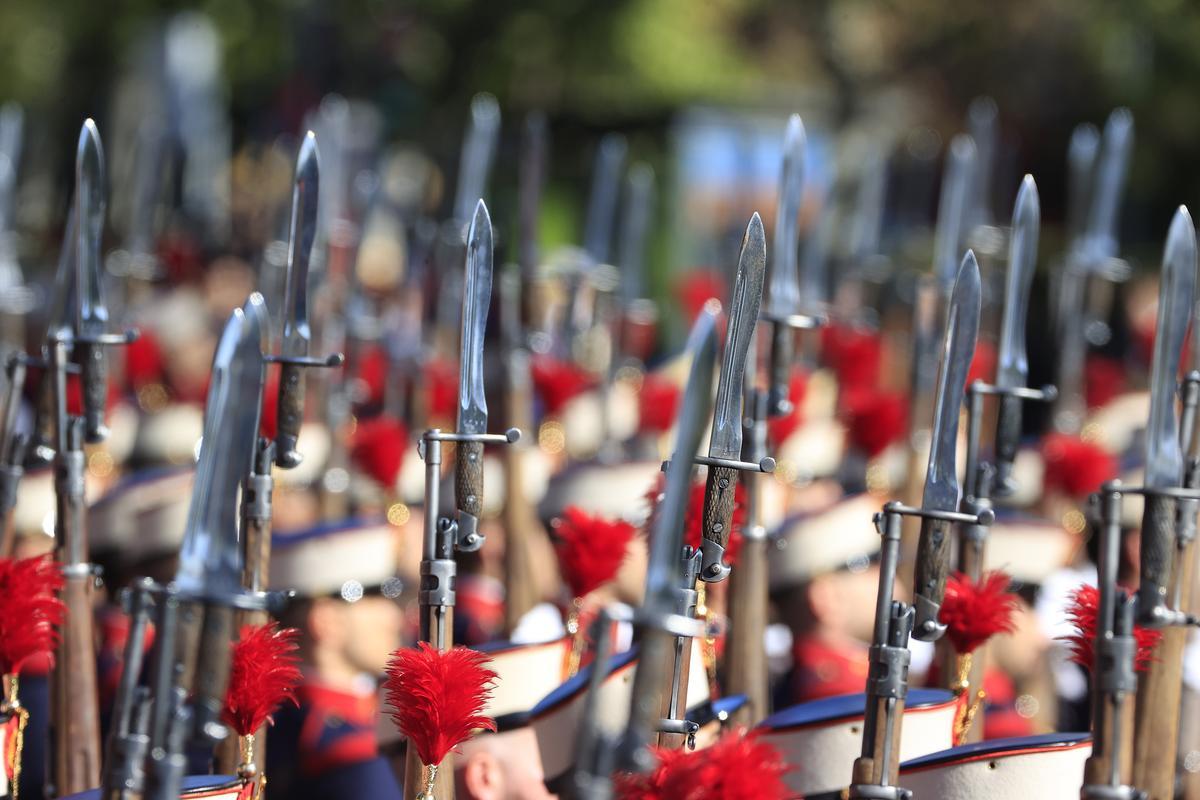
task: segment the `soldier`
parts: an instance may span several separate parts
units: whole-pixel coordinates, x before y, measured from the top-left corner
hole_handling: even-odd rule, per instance
[[[379,756],[376,734],[377,682],[392,652],[400,646],[403,617],[397,601],[403,584],[396,578],[395,529],[382,521],[323,526],[302,532],[274,536],[271,575],[272,586],[294,589],[298,596],[283,616],[285,626],[298,628],[304,678],[297,690],[298,707],[287,707],[276,716],[267,747],[267,770],[274,796],[290,798],[400,798],[399,784],[385,760]]]

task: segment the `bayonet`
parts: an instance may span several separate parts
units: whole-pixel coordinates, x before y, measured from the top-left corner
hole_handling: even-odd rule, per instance
[[[976,148],[976,157],[972,171],[965,232],[968,237],[979,227],[990,225],[992,221],[991,200],[991,186],[995,161],[997,138],[998,114],[997,104],[991,97],[981,96],[972,100],[968,108],[967,121],[967,130]]]
[[[1079,125],[1073,130],[1068,147],[1067,218],[1068,244],[1073,246],[1085,232],[1086,228],[1100,143],[1100,133],[1093,124],[1084,123]]]
[[[799,114],[793,114],[789,119],[785,134],[772,252],[772,264],[767,316],[773,323],[770,358],[769,413],[774,416],[785,415],[791,411],[789,393],[795,332],[785,321],[800,310],[800,290],[797,272],[798,250],[798,218],[802,199],[806,137]]]
[[[460,226],[470,218],[477,202],[486,195],[486,186],[497,147],[500,124],[500,108],[495,96],[487,93],[479,93],[471,100],[469,121],[461,155],[453,218]]]
[[[524,123],[520,167],[518,245],[517,261],[520,266],[522,280],[527,283],[532,281],[539,262],[537,235],[542,189],[544,183],[547,157],[547,124],[545,115],[538,111],[528,115]],[[532,323],[532,315],[527,315],[525,320]]]
[[[719,375],[708,454],[709,464],[702,522],[704,559],[700,577],[706,581],[720,581],[729,574],[729,567],[723,563],[724,550],[729,538],[738,476],[736,467],[742,451],[742,420],[743,388],[749,348],[758,320],[766,267],[766,242],[761,219],[756,212],[749,223],[743,238],[729,314],[721,369]]]
[[[949,294],[959,269],[959,254],[964,235],[964,218],[967,212],[968,194],[977,158],[976,146],[969,136],[959,133],[951,142],[944,170],[939,201],[934,247],[934,274],[940,294],[944,296]]]
[[[952,512],[958,508],[960,492],[956,469],[957,434],[966,378],[974,353],[978,330],[981,291],[979,268],[973,252],[968,250],[962,261],[950,300],[940,365],[929,458],[922,503],[923,511]],[[946,628],[937,620],[944,595],[950,553],[951,523],[944,519],[926,517],[922,519],[914,580],[915,638],[930,642],[940,637]]]
[[[106,210],[104,156],[99,134],[94,122],[88,118],[81,129],[76,155],[76,213],[77,217],[76,264],[77,307],[75,357],[81,368],[85,441],[99,442],[107,437],[108,430],[104,423],[107,389],[107,367],[104,350],[99,340],[105,333],[109,317],[103,296],[101,244]]]
[[[468,231],[461,328],[459,393],[456,432],[459,436],[476,436],[486,433],[488,418],[484,381],[484,337],[492,291],[493,257],[492,225],[486,205],[479,199]],[[476,549],[482,542],[477,527],[482,512],[483,492],[483,443],[478,441],[459,441],[456,450],[456,500],[459,547],[466,550]]]
[[[619,192],[620,178],[627,150],[625,138],[612,132],[602,137],[596,152],[591,186],[585,219],[583,246],[594,265],[608,263]]]
[[[1163,257],[1150,387],[1150,410],[1146,433],[1145,487],[1146,498],[1141,537],[1141,579],[1138,591],[1137,615],[1142,624],[1160,626],[1174,622],[1177,610],[1170,609],[1168,595],[1175,552],[1175,500],[1161,492],[1182,485],[1184,464],[1176,408],[1177,382],[1184,341],[1193,310],[1197,263],[1196,237],[1191,215],[1182,205],[1175,213],[1168,234]]]
[[[653,211],[655,188],[655,175],[653,169],[643,161],[632,164],[626,177],[625,200],[618,236],[619,259],[621,271],[621,295],[625,313],[637,301],[646,297],[644,274],[646,248]]]
[[[1133,143],[1133,115],[1127,108],[1118,108],[1111,113],[1105,125],[1094,182],[1085,235],[1080,256],[1083,266],[1088,272],[1095,273],[1102,270],[1108,260],[1115,257],[1118,250],[1117,227],[1119,207],[1125,184]]]
[[[1006,280],[1004,306],[998,353],[996,387],[1003,389],[1025,388],[1028,377],[1028,364],[1025,333],[1029,294],[1036,265],[1040,220],[1040,202],[1036,184],[1032,176],[1026,175],[1021,184],[1014,207],[1009,245],[1009,260]],[[1023,399],[1011,394],[1004,394],[1000,401],[996,438],[997,493],[1006,494],[1014,490],[1011,474],[1021,434]]]
[[[314,241],[317,232],[320,159],[315,135],[310,130],[304,138],[298,154],[293,187],[291,220],[285,293],[285,314],[282,332],[281,354],[287,359],[304,359],[308,357],[311,334],[308,318],[308,276]],[[276,463],[282,468],[293,468],[301,462],[302,456],[296,449],[304,412],[305,366],[294,361],[285,361],[281,367],[275,446]]]

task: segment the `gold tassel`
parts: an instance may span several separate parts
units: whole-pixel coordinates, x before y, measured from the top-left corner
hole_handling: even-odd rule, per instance
[[[706,585],[703,581],[698,583],[697,590],[697,602],[696,617],[705,619],[705,634],[701,646],[701,655],[708,680],[710,697],[715,698],[719,696],[717,681],[717,661],[715,643],[716,639],[715,630],[715,615],[706,606]]]
[[[4,675],[4,700],[0,708],[0,713],[17,716],[17,729],[14,743],[11,767],[13,776],[10,795],[13,800],[19,800],[19,784],[21,772],[24,733],[29,717],[28,710],[21,706],[18,697],[18,675],[14,674]]]
[[[426,765],[426,783],[423,791],[417,796],[416,800],[435,800],[434,789],[438,772],[438,765]]]
[[[977,691],[973,701],[960,703],[957,709],[953,729],[953,741],[956,746],[961,743],[970,729],[986,695],[982,689]],[[960,698],[967,694],[970,688],[970,673],[972,665],[972,653],[965,653],[956,655],[956,678],[950,687],[956,698]]]
[[[563,680],[574,677],[578,673],[585,645],[584,636],[579,621],[584,598],[576,597],[572,601],[566,625],[567,632],[572,636],[571,647],[566,657],[563,668]]]

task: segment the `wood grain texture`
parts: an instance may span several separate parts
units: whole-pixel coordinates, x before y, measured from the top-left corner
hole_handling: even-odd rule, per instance
[[[455,483],[456,507],[460,512],[472,515],[477,518],[481,517],[484,486],[483,471],[483,442],[458,442],[456,446],[456,460]]]
[[[768,611],[768,569],[767,562],[769,542],[765,537],[745,538],[741,546],[737,567],[730,575],[730,631],[727,652],[727,681],[726,692],[731,695],[744,694],[748,701],[738,721],[752,726],[770,713],[767,662],[764,641],[764,634]]]

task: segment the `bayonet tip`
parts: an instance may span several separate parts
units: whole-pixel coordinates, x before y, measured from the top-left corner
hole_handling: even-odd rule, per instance
[[[1023,179],[1015,201],[1013,227],[1035,225],[1040,222],[1040,198],[1035,180],[1032,175],[1026,174]]]
[[[750,248],[757,249],[761,247],[765,254],[765,232],[760,214],[756,211],[752,215],[747,227],[743,243],[743,249]]]
[[[991,96],[984,95],[973,98],[968,107],[968,120],[974,126],[994,126],[998,113],[998,107],[996,102]]]
[[[980,270],[973,249],[968,249],[965,253],[959,269],[955,284],[954,294],[958,295],[960,291],[968,290],[973,285],[977,294],[980,284]]]
[[[1105,129],[1105,135],[1110,136],[1117,135],[1126,136],[1131,134],[1134,123],[1134,118],[1131,110],[1126,107],[1118,107],[1111,112],[1106,122]]]
[[[81,167],[90,162],[94,163],[98,166],[102,163],[103,149],[98,129],[93,119],[87,117],[81,128],[77,149],[77,166]]]
[[[963,164],[970,163],[974,159],[976,152],[976,147],[972,138],[967,134],[960,133],[953,137],[950,145],[949,154],[950,161]]]
[[[490,239],[491,229],[491,223],[489,211],[483,199],[479,199],[476,204],[470,225],[467,241],[469,245],[478,241],[485,233]]]
[[[487,127],[498,125],[500,114],[499,104],[495,96],[486,92],[479,92],[472,98],[470,109],[473,123],[478,126]]]
[[[296,170],[296,177],[297,181],[319,172],[320,154],[316,134],[309,129],[303,138],[298,152]]]
[[[1180,205],[1175,213],[1169,229],[1164,257],[1164,267],[1181,259],[1190,264],[1190,269],[1195,270],[1196,252],[1197,247],[1195,230],[1192,218],[1186,206]]]
[[[806,141],[806,132],[801,117],[798,113],[794,113],[789,116],[784,139],[784,148],[785,154],[802,156]]]

